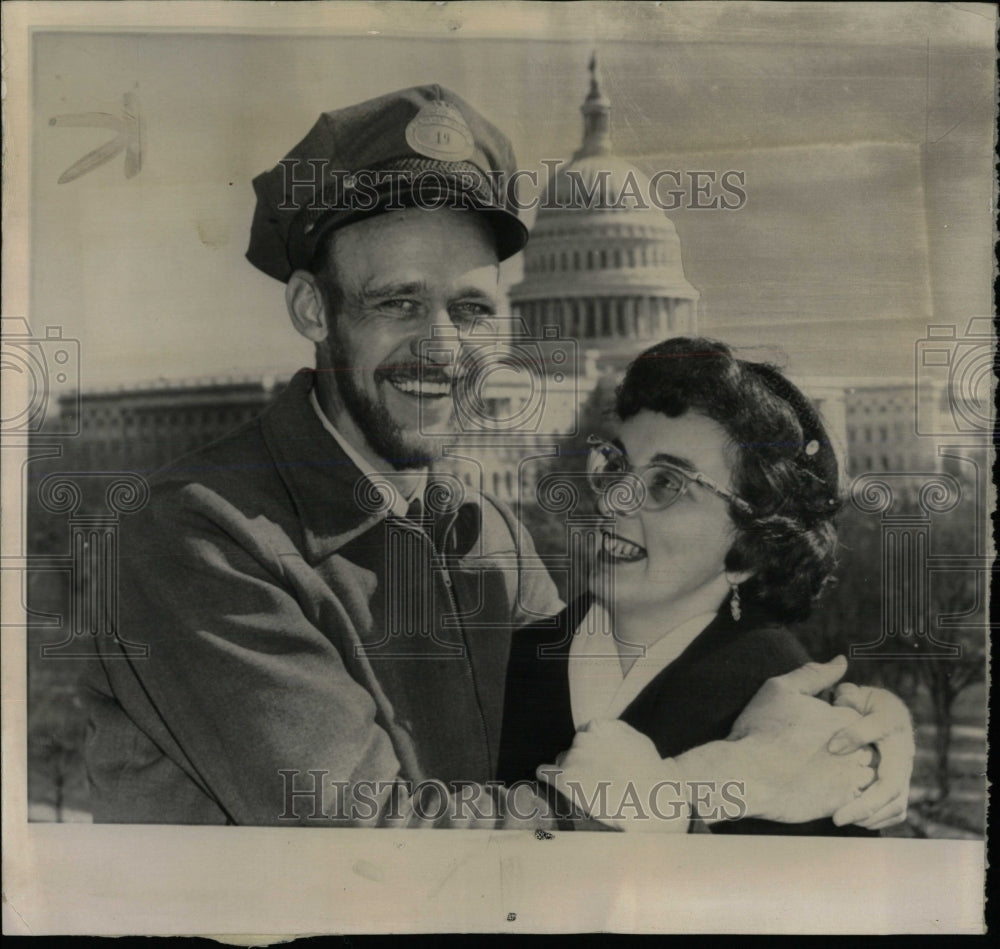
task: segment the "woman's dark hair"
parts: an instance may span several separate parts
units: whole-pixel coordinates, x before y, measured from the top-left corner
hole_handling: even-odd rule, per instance
[[[739,533],[726,558],[726,570],[755,572],[740,588],[741,603],[746,607],[757,606],[778,621],[787,622],[803,620],[836,567],[836,531],[834,520],[840,508],[837,460],[823,423],[810,401],[772,365],[737,359],[727,345],[711,339],[677,337],[661,342],[642,353],[629,367],[616,395],[615,413],[624,421],[645,409],[675,417],[694,410],[714,420],[728,433],[735,450],[732,489],[754,509],[751,515],[731,504],[730,513]]]

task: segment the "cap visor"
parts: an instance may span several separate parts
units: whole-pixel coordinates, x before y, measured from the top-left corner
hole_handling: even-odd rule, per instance
[[[387,187],[367,191],[355,207],[333,208],[312,221],[307,233],[302,233],[296,244],[298,266],[309,267],[320,243],[332,232],[381,214],[417,207],[430,211],[443,209],[472,211],[483,215],[494,234],[499,261],[506,260],[522,250],[527,242],[530,231],[515,213],[496,203],[484,190],[465,187],[443,173],[415,184],[404,181],[389,182]]]

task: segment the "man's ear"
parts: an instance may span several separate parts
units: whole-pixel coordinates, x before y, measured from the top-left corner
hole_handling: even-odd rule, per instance
[[[329,329],[328,316],[323,293],[314,274],[304,270],[295,270],[286,284],[285,299],[290,318],[296,330],[304,337],[315,343],[319,343],[326,339]]]

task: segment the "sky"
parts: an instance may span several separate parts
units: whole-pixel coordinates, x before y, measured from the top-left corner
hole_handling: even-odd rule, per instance
[[[735,211],[679,210],[669,213],[679,234],[687,280],[700,290],[700,328],[740,345],[776,347],[793,373],[844,376],[906,375],[928,323],[956,323],[990,313],[992,261],[993,20],[982,5],[785,5],[627,4],[518,7],[519,16],[493,16],[487,37],[474,37],[471,20],[421,32],[375,7],[344,25],[327,16],[310,32],[37,32],[33,41],[30,324],[37,335],[53,324],[81,343],[80,381],[84,390],[148,380],[291,370],[312,360],[309,345],[290,328],[281,286],[245,261],[255,175],[275,164],[309,129],[320,113],[417,83],[440,82],[469,100],[511,137],[522,168],[569,156],[579,143],[590,50],[598,49],[606,92],[612,101],[614,150],[649,173],[662,169],[746,172],[747,206]],[[121,155],[72,182],[57,184],[67,167],[114,135],[106,129],[52,126],[55,116],[96,111],[120,114],[124,92],[136,95],[143,120],[142,171],[127,179]],[[506,283],[518,280],[520,261],[505,266]]]

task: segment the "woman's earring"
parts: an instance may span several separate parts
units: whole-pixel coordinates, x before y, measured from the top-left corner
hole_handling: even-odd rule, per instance
[[[738,622],[741,618],[741,611],[739,587],[734,583],[730,583],[731,593],[730,606],[732,618],[734,622]]]

